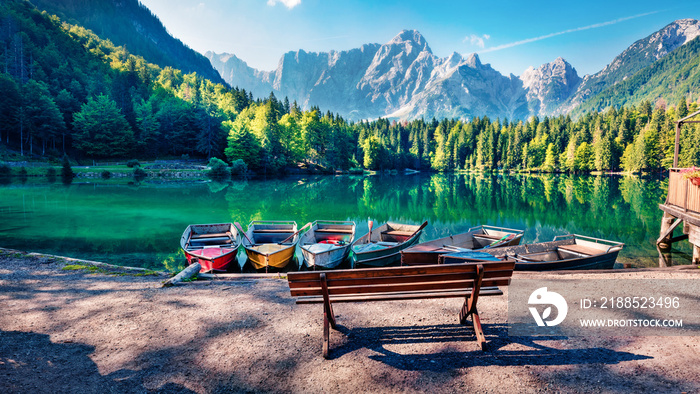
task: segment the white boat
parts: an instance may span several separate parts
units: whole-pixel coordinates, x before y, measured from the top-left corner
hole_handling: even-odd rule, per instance
[[[351,221],[315,221],[311,224],[311,228],[302,235],[300,239],[300,245],[304,259],[310,269],[318,267],[326,269],[330,269],[335,268],[343,262],[348,256],[350,250],[350,246],[354,240],[355,230],[355,223]]]

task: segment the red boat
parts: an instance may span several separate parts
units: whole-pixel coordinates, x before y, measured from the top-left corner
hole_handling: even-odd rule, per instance
[[[185,253],[188,263],[191,264],[193,259],[197,259],[201,266],[200,272],[221,271],[228,271],[232,263],[237,264],[237,254],[241,241],[240,236],[238,231],[232,223],[223,223],[219,224],[207,224],[189,225],[184,232],[181,238],[180,245]]]

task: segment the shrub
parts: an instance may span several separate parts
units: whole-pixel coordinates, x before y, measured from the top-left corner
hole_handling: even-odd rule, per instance
[[[25,167],[21,167],[18,173],[19,176],[25,178],[28,176],[28,173]]]
[[[102,179],[109,179],[111,177],[111,173],[109,171],[105,170],[101,172],[101,175]]]
[[[212,157],[210,160],[208,165],[210,169],[208,174],[211,178],[219,180],[227,178],[229,174],[228,168],[227,164],[223,161],[217,158]]]
[[[239,176],[244,175],[248,172],[248,167],[244,160],[240,159],[236,159],[238,160],[233,161],[231,165],[231,174],[235,176]]]
[[[136,167],[140,167],[140,164],[138,160],[134,159],[130,160],[126,163],[127,167],[132,168]]]
[[[70,162],[67,156],[64,156],[62,165],[61,174],[62,181],[65,183],[70,183],[75,176],[75,175],[71,167]]]
[[[139,181],[145,178],[147,175],[146,171],[139,167],[136,167],[133,172],[133,178]]]
[[[11,173],[11,168],[6,164],[2,163],[1,165],[0,163],[0,178],[3,178],[10,177]]]

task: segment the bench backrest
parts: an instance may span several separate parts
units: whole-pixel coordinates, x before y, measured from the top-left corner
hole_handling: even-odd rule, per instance
[[[497,262],[484,262],[475,263],[452,264],[383,268],[374,268],[326,271],[322,272],[291,272],[287,274],[291,295],[295,297],[312,296],[319,296],[323,295],[321,275],[325,273],[328,295],[372,294],[411,291],[462,290],[473,287],[474,281],[477,277],[477,268],[480,264],[483,268],[482,287],[507,286],[510,282],[514,267],[515,261]]]

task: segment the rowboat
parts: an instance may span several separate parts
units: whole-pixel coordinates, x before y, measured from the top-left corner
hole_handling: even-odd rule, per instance
[[[184,252],[189,266],[194,258],[200,263],[201,267],[200,272],[217,271],[228,271],[232,262],[236,261],[237,251],[241,242],[239,233],[232,223],[223,223],[219,224],[197,224],[189,225],[185,230],[181,238],[180,245]]]
[[[341,263],[348,257],[351,243],[354,241],[355,229],[355,223],[351,221],[315,221],[311,224],[311,228],[302,235],[300,239],[300,247],[305,261],[310,268],[314,268],[318,267],[328,269],[336,268]]]
[[[364,236],[357,239],[352,243],[351,248],[353,255],[352,261],[353,265],[378,266],[387,266],[394,263],[398,263],[401,258],[400,251],[417,243],[424,227],[429,223],[427,221],[420,225],[415,225],[391,223],[386,223],[379,227],[372,230]]]
[[[296,246],[299,240],[296,221],[252,221],[248,226],[245,236],[242,240],[247,256],[255,269],[264,269],[267,271],[269,267],[278,268],[285,268],[294,256]]]
[[[416,245],[401,251],[401,265],[424,265],[437,264],[439,255],[461,251],[474,250],[479,250],[485,248],[496,248],[506,246],[519,245],[523,235],[523,230],[518,230],[486,225],[472,227],[466,232],[422,243]]]
[[[500,259],[512,259],[516,261],[515,269],[523,271],[578,270],[603,269],[613,269],[618,254],[625,244],[617,242],[573,234],[554,237],[554,241],[479,250]],[[467,252],[444,255],[439,258],[441,263],[459,263],[471,261]]]

